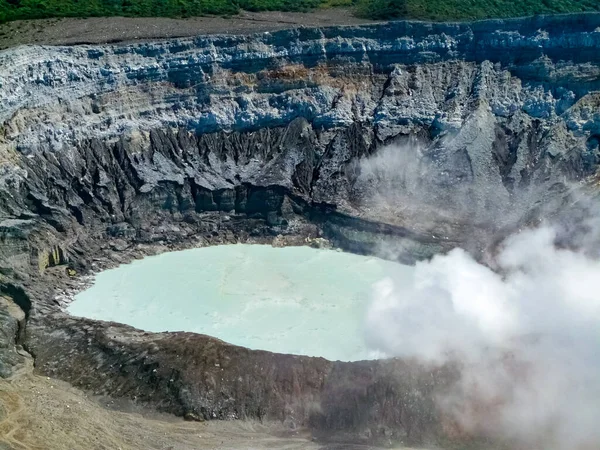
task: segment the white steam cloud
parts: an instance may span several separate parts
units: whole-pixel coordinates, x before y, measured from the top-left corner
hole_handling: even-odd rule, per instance
[[[451,391],[439,398],[439,407],[461,432],[504,439],[516,448],[544,450],[588,450],[600,448],[600,260],[587,253],[557,247],[557,232],[549,225],[519,233],[505,240],[495,258],[495,271],[479,263],[463,249],[457,249],[417,264],[413,280],[409,283],[387,278],[376,285],[367,316],[367,342],[372,349],[387,356],[412,357],[436,363],[461,362],[462,377]]]

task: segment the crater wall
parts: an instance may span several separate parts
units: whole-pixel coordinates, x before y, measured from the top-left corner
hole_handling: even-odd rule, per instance
[[[151,335],[116,324],[95,323],[66,316],[60,308],[61,299],[78,286],[78,275],[151,253],[180,247],[237,241],[307,243],[320,236],[349,251],[383,255],[410,263],[461,245],[482,260],[496,238],[509,229],[542,219],[566,203],[571,184],[585,182],[597,174],[600,136],[600,16],[594,14],[452,24],[396,22],[369,26],[290,30],[246,36],[211,36],[124,45],[56,47],[30,46],[0,51],[0,281],[8,293],[17,288],[29,299],[27,329],[14,341],[33,352],[37,370],[99,393],[136,399],[170,412],[206,418],[268,418],[329,432],[364,434],[366,440],[383,436],[422,442],[448,432],[432,398],[456,374],[453,368],[431,368],[399,361],[348,364],[248,351],[205,337],[180,333]]]

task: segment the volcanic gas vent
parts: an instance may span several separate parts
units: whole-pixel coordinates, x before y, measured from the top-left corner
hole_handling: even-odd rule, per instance
[[[275,248],[267,245],[238,245],[216,246],[169,253],[147,258],[100,273],[91,288],[79,294],[68,309],[73,315],[124,323],[149,331],[188,331],[210,335],[236,345],[275,352],[319,356],[332,360],[359,360],[376,357],[366,347],[362,332],[363,318],[370,299],[372,285],[383,277],[407,280],[413,268],[377,258],[306,247]]]

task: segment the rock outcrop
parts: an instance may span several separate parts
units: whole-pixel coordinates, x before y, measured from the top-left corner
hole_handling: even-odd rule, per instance
[[[571,185],[595,174],[600,156],[600,51],[600,14],[455,24],[395,23],[365,26],[291,30],[247,36],[212,36],[127,45],[16,48],[0,52],[0,285],[0,293],[27,299],[27,328],[18,338],[36,358],[36,369],[99,393],[133,398],[171,412],[206,418],[273,418],[324,432],[362,433],[370,439],[387,438],[420,442],[443,434],[442,418],[433,403],[434,394],[455,376],[455,370],[389,361],[343,364],[317,359],[247,351],[207,337],[179,333],[151,335],[116,324],[95,323],[66,316],[60,309],[60,297],[78,284],[74,276],[168,248],[242,240],[267,242],[276,237],[323,237],[352,252],[378,253],[410,263],[461,245],[482,259],[498,234],[556,212]]]

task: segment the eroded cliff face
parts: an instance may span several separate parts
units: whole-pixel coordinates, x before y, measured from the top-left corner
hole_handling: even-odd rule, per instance
[[[252,199],[252,188],[273,199],[267,209],[279,216],[283,193],[298,195],[303,201],[332,205],[353,216],[425,232],[423,223],[438,222],[439,208],[459,222],[466,202],[473,211],[511,209],[516,200],[523,200],[527,209],[531,186],[576,178],[594,173],[598,155],[599,128],[597,115],[599,72],[597,50],[600,40],[600,19],[594,15],[469,24],[396,23],[376,26],[294,30],[239,37],[215,36],[122,46],[86,47],[22,47],[0,53],[0,117],[4,123],[0,144],[3,164],[3,216],[14,218],[44,212],[52,226],[67,229],[78,224],[104,233],[116,225],[142,229],[149,210],[179,219],[186,214],[207,211],[256,212],[267,205],[263,198]],[[417,204],[417,209],[436,212],[431,220],[378,208],[373,194],[391,188],[366,175],[359,163],[387,143],[410,147],[400,165],[418,164],[419,176],[404,187],[403,204]],[[478,220],[490,221],[486,214],[476,214]]]
[[[380,425],[386,438],[421,441],[447,432],[434,404],[434,394],[455,376],[454,369],[408,366],[399,361],[347,364],[247,351],[206,337],[182,334],[148,335],[117,324],[101,324],[64,316],[55,298],[74,282],[64,268],[84,273],[152,252],[182,246],[239,241],[269,242],[274,238],[303,243],[306,238],[325,237],[338,246],[355,252],[376,253],[411,262],[462,245],[482,259],[498,234],[556,212],[566,199],[569,184],[595,175],[599,157],[600,117],[600,15],[587,15],[457,24],[397,23],[370,26],[291,30],[250,36],[215,36],[118,46],[23,47],[0,52],[0,236],[0,291],[9,297],[16,287],[31,301],[27,331],[17,339],[35,354],[37,369],[99,393],[136,398],[168,411],[212,418],[243,417],[273,418],[321,430],[350,432],[376,438]]]

